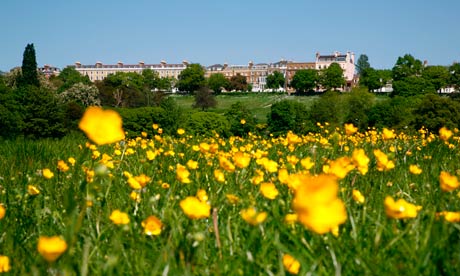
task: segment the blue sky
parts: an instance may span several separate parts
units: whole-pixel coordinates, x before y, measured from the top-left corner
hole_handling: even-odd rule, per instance
[[[427,60],[429,64],[449,65],[455,61],[460,61],[460,29],[457,25],[460,1],[454,0],[388,0],[374,1],[370,0],[342,1],[279,0],[275,1],[243,0],[222,1],[218,0],[169,0],[165,1],[145,0],[120,1],[116,0],[1,0],[0,7],[1,32],[0,53],[0,71],[6,71],[21,65],[24,48],[29,43],[34,43],[38,65],[50,64],[62,68],[79,60],[82,64],[95,64],[97,60],[109,65],[121,61],[125,63],[158,63],[162,60],[172,63],[179,63],[183,60],[208,65],[217,63],[246,64],[251,60],[256,63],[267,62],[276,62],[283,58],[296,61],[314,61],[316,52],[327,54],[337,51],[354,51],[356,58],[365,53],[374,68],[392,68],[398,57],[408,53],[421,60]]]

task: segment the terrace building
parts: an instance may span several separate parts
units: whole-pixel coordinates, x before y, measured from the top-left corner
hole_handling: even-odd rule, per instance
[[[52,76],[58,76],[60,73],[60,69],[56,67],[46,64],[42,67],[39,67],[38,70],[41,73],[47,78],[49,78]]]
[[[117,64],[109,65],[104,64],[98,61],[95,65],[83,65],[77,61],[73,67],[84,76],[88,76],[91,81],[99,81],[104,79],[110,74],[114,74],[118,72],[129,72],[142,73],[142,71],[146,69],[150,69],[158,73],[160,77],[166,77],[173,78],[177,79],[180,73],[187,67],[189,63],[185,59],[182,63],[178,64],[168,64],[166,61],[162,61],[158,64],[146,64],[142,61],[137,64],[125,64],[122,62],[118,62]]]
[[[346,54],[342,54],[336,51],[331,55],[321,55],[318,51],[316,54],[315,68],[318,70],[322,70],[327,68],[333,63],[339,64],[343,71],[344,77],[346,81],[346,85],[343,90],[349,90],[354,85],[355,81],[355,56],[353,52],[347,52]]]

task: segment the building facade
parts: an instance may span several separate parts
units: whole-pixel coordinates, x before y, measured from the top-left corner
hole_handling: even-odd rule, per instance
[[[330,55],[321,55],[318,51],[316,54],[315,69],[319,70],[323,70],[329,67],[333,63],[339,64],[343,71],[343,73],[346,83],[345,90],[347,90],[354,86],[355,82],[355,56],[353,52],[348,52],[343,54],[337,51]]]
[[[39,67],[38,70],[41,73],[47,78],[49,78],[52,76],[57,76],[59,75],[61,70],[59,68],[46,64],[42,67]]]
[[[169,64],[165,61],[162,61],[158,64],[146,64],[142,61],[137,64],[126,64],[119,62],[113,65],[107,65],[102,63],[98,61],[95,65],[83,65],[79,62],[75,62],[74,68],[84,76],[88,76],[91,81],[99,81],[104,79],[110,74],[114,74],[118,72],[129,72],[142,73],[142,70],[150,69],[158,73],[160,77],[166,77],[173,78],[177,79],[180,73],[187,67],[189,63],[186,60],[179,64]]]

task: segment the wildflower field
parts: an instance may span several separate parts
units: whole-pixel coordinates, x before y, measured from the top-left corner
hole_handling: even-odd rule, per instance
[[[352,124],[337,128],[321,125],[320,132],[300,136],[291,132],[279,137],[262,137],[249,133],[244,138],[198,137],[189,135],[186,129],[178,129],[175,137],[163,135],[161,127],[153,123],[151,132],[146,132],[133,139],[125,138],[120,117],[114,112],[91,107],[79,123],[88,138],[76,135],[57,140],[30,141],[26,140],[4,141],[0,146],[0,272],[13,275],[331,275],[460,275],[460,200],[458,176],[460,172],[459,146],[460,132],[443,128],[434,134],[423,129],[414,134],[397,133],[388,129],[359,132]]]

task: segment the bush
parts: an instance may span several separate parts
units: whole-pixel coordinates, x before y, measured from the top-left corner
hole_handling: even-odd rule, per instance
[[[386,99],[377,103],[370,109],[368,113],[369,121],[369,126],[375,127],[380,129],[384,127],[397,129],[398,130],[406,129],[410,125],[411,125],[414,119],[412,111],[413,110],[414,102],[417,102],[417,98],[409,97],[404,97],[396,96],[398,97],[390,98]]]
[[[222,136],[226,137],[230,136],[230,124],[226,117],[222,115],[212,112],[198,112],[191,114],[186,127],[187,131],[195,135],[212,136],[216,133]]]
[[[429,130],[433,132],[437,132],[441,128],[445,126],[450,129],[458,128],[460,121],[460,103],[456,101],[451,100],[450,98],[444,97],[435,94],[433,95],[426,95],[414,110],[415,119],[413,124],[416,129],[419,129],[423,126]]]
[[[308,109],[302,104],[298,102],[289,100],[283,100],[272,105],[270,113],[268,119],[268,127],[269,131],[275,135],[280,135],[285,133],[289,131],[293,131],[294,133],[303,134],[313,129],[314,127],[309,117]]]
[[[323,124],[327,122],[332,126],[341,126],[345,122],[347,106],[346,108],[346,97],[339,92],[331,91],[326,92],[312,105],[310,113],[312,121],[316,123],[318,122]]]
[[[119,113],[123,120],[123,129],[128,132],[128,136],[131,137],[137,136],[141,134],[141,132],[151,132],[153,123],[155,123],[161,126],[163,125],[161,122],[164,117],[166,112],[163,108],[159,107],[144,107],[140,108],[132,108],[134,109],[125,108],[115,109]]]
[[[345,110],[346,115],[344,119],[344,123],[352,123],[360,129],[362,130],[366,130],[368,126],[368,114],[374,104],[375,99],[375,95],[368,92],[367,89],[353,89],[350,93],[344,94],[346,103]]]
[[[242,103],[238,101],[238,102],[234,103],[225,114],[225,116],[230,123],[230,131],[232,135],[244,137],[250,132],[254,131],[256,129],[257,121],[251,111]],[[244,118],[244,124],[240,123]]]

